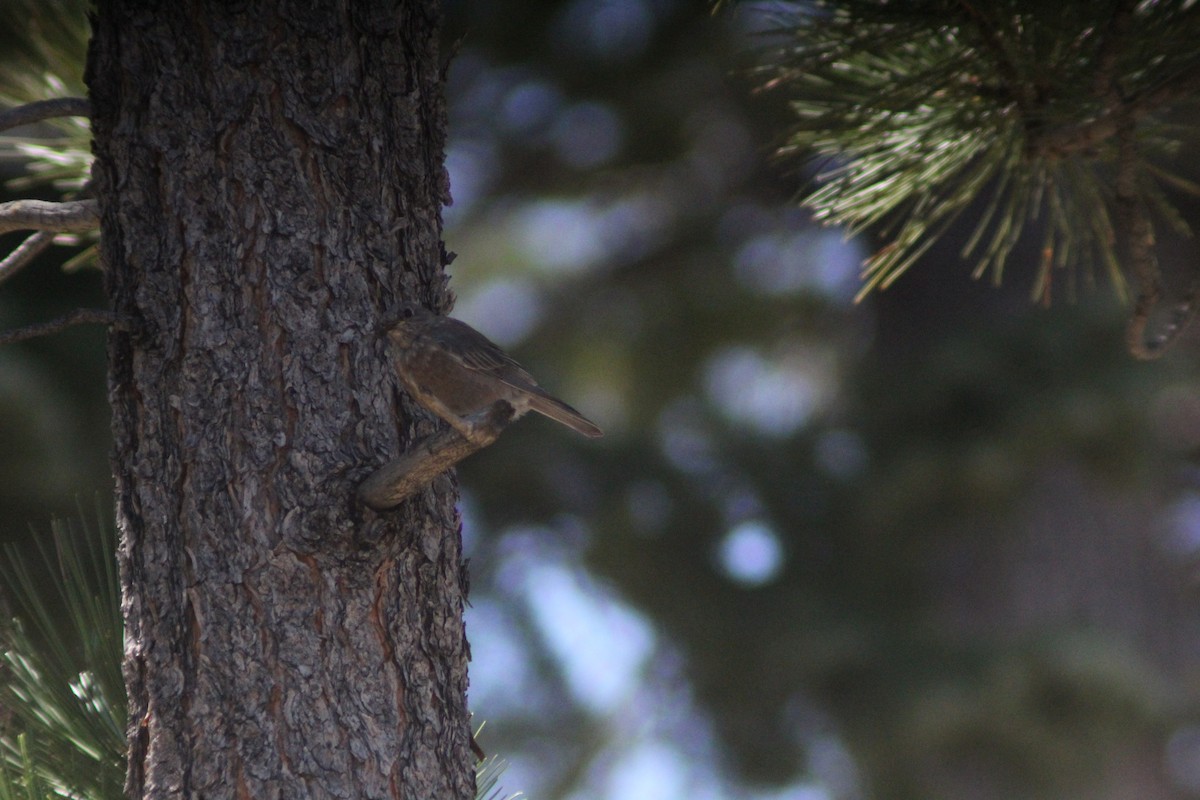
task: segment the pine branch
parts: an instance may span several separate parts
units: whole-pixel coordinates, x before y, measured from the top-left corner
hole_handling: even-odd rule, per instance
[[[30,236],[7,256],[0,261],[0,283],[6,281],[17,273],[53,244],[55,233],[46,231],[40,231]]]
[[[9,546],[0,560],[0,585],[13,605],[14,618],[0,619],[0,705],[11,713],[10,723],[0,734],[0,772],[15,773],[29,791],[38,782],[50,790],[43,797],[121,798],[124,769],[126,707],[121,665],[122,645],[119,586],[113,555],[116,545],[110,524],[91,525],[81,512],[79,523],[54,521],[49,547],[39,538],[43,564],[56,579],[47,583],[44,569],[38,569]]]
[[[10,344],[60,332],[70,327],[82,324],[99,324],[113,326],[122,330],[128,330],[132,327],[129,320],[116,312],[102,309],[78,309],[70,313],[46,322],[37,323],[0,333],[0,345]]]
[[[54,202],[35,200],[18,200],[0,204],[0,234],[21,230],[33,230],[63,232],[81,232],[93,230],[99,226],[99,218],[97,201],[90,199],[72,201]]]
[[[504,401],[499,401],[478,416],[464,419],[464,424],[469,426],[470,437],[453,428],[445,428],[412,444],[399,456],[378,469],[362,482],[358,490],[359,499],[370,508],[379,511],[390,509],[424,488],[435,478],[463,459],[494,442],[512,420],[514,411],[511,405]]]
[[[38,101],[0,111],[0,131],[55,118],[73,116],[91,118],[91,108],[89,100],[81,97],[67,97]]]
[[[1193,98],[1200,94],[1200,63],[1185,72],[1179,74],[1160,87],[1137,96],[1121,100],[1118,106],[1106,108],[1102,114],[1093,120],[1056,129],[1040,130],[1030,137],[1029,148],[1031,155],[1050,158],[1059,158],[1076,153],[1093,151],[1104,142],[1115,139],[1119,131],[1118,115],[1128,114],[1136,123],[1177,102]]]
[[[1127,275],[1139,298],[1130,325],[1141,330],[1161,297],[1152,218],[1164,218],[1180,233],[1189,229],[1162,187],[1184,188],[1189,182],[1169,169],[1172,153],[1194,142],[1168,136],[1157,119],[1200,95],[1200,8],[1173,2],[1047,3],[1030,0],[915,0],[903,4],[881,0],[818,0],[784,5],[781,25],[770,33],[778,43],[764,68],[764,89],[786,92],[795,116],[785,154],[813,154],[836,167],[817,176],[817,187],[803,200],[821,221],[845,226],[851,234],[869,229],[891,240],[865,263],[862,295],[893,283],[961,218],[971,221],[963,256],[975,260],[973,275],[1000,281],[1011,254],[1033,234],[1042,255],[1033,288],[1034,298],[1049,303],[1057,272],[1065,274],[1071,287],[1103,270],[1117,293],[1124,297]],[[1134,346],[1130,348],[1141,358],[1162,348]],[[1174,313],[1170,327],[1188,318],[1190,311]],[[1178,307],[1195,306],[1189,291]],[[1195,137],[1191,129],[1180,128],[1176,137]]]

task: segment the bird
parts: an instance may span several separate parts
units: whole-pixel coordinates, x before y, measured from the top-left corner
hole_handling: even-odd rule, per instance
[[[542,389],[531,375],[497,345],[471,326],[457,319],[435,314],[417,303],[409,302],[400,306],[385,325],[397,372],[417,401],[450,424],[467,438],[472,439],[473,427],[470,418],[486,413],[500,400],[506,401],[513,409],[513,420],[533,410],[590,438],[603,436],[602,430],[574,408]]]

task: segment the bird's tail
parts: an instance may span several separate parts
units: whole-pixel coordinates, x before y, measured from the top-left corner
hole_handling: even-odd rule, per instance
[[[529,405],[531,409],[548,417],[590,438],[595,438],[603,435],[602,430],[572,407],[554,397],[544,394],[531,394]]]

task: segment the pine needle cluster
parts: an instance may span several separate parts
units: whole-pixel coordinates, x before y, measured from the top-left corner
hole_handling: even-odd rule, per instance
[[[90,30],[86,14],[88,4],[83,0],[5,0],[0,6],[0,95],[0,109],[57,97],[84,96],[83,69]],[[7,181],[9,189],[23,191],[38,185],[51,184],[60,191],[78,191],[88,177],[91,161],[90,143],[91,135],[87,119],[65,116],[43,122],[40,129],[28,135],[0,137],[0,160],[21,163],[27,170],[26,175]]]
[[[1179,172],[1174,155],[1197,139],[1194,129],[1172,123],[1200,89],[1200,10],[1189,0],[1118,0],[1060,3],[1025,0],[817,0],[773,5],[768,62],[762,69],[765,87],[785,92],[795,116],[784,154],[816,155],[822,163],[815,190],[803,200],[819,218],[854,233],[870,229],[889,241],[864,266],[862,295],[895,282],[953,225],[964,222],[969,232],[961,254],[973,263],[975,276],[1000,281],[1018,245],[1036,242],[1040,256],[1032,293],[1046,303],[1060,284],[1071,294],[1105,275],[1121,298],[1132,281],[1138,300],[1130,327],[1130,348],[1139,356],[1155,356],[1167,342],[1144,340],[1146,320],[1163,293],[1154,248],[1154,224],[1165,224],[1186,235],[1192,233],[1170,196],[1180,190],[1195,192],[1198,186]],[[1196,293],[1191,290],[1180,302],[1190,315]]]
[[[40,564],[7,547],[0,562],[0,577],[8,588],[3,599],[14,607],[0,622],[0,706],[6,713],[0,724],[0,800],[85,797],[94,800],[123,797],[126,708],[124,683],[121,672],[122,634],[114,537],[110,523],[91,524],[82,513],[78,521],[55,521],[50,546],[43,549]]]
[[[97,510],[93,524],[82,512],[77,520],[55,520],[49,545],[41,549],[41,559],[24,556],[9,545],[0,557],[0,585],[7,588],[0,596],[0,800],[119,800],[124,797],[126,729],[128,715],[122,671],[123,630],[115,553],[116,539],[107,516]],[[492,754],[476,763],[477,800],[517,800],[523,793],[508,794],[498,785],[508,762]]]

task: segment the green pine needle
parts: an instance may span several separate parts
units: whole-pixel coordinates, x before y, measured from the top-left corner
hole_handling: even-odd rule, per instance
[[[869,230],[889,241],[865,263],[861,296],[895,282],[959,219],[967,224],[963,256],[974,261],[972,274],[999,282],[1015,252],[1039,251],[1032,291],[1036,299],[1049,301],[1055,274],[1067,274],[1069,286],[1094,284],[1098,266],[1121,297],[1127,294],[1113,230],[1114,117],[1120,112],[1136,120],[1140,163],[1139,191],[1152,213],[1179,233],[1189,229],[1165,189],[1195,191],[1195,183],[1171,170],[1169,159],[1195,134],[1183,127],[1169,128],[1151,117],[1190,99],[1200,90],[1200,8],[1183,2],[1135,3],[1130,0],[1060,4],[1029,0],[912,0],[819,0],[775,5],[776,23],[765,35],[772,44],[765,68],[766,87],[788,94],[794,123],[783,154],[814,155],[830,167],[816,175],[817,188],[803,199],[819,220],[844,226],[850,235]]]
[[[78,521],[54,521],[49,545],[40,543],[41,565],[32,563],[9,546],[0,565],[0,577],[10,589],[5,598],[14,605],[14,619],[0,621],[0,704],[10,715],[0,734],[0,767],[5,768],[9,786],[13,775],[31,792],[44,790],[54,797],[118,798],[123,797],[126,707],[121,672],[122,634],[115,560],[115,536],[104,521],[90,524],[82,513]],[[43,576],[48,572],[55,577],[48,583]]]
[[[88,0],[5,0],[0,6],[0,107],[9,107],[56,97],[84,96],[83,71],[90,28],[87,20]],[[16,184],[53,182],[64,188],[77,188],[86,178],[90,164],[90,128],[86,120],[65,117],[44,122],[39,128],[54,130],[58,135],[51,139],[6,135],[0,138],[0,157],[22,161],[29,165],[31,174]]]
[[[97,509],[94,524],[81,512],[77,521],[53,521],[48,545],[36,535],[41,557],[30,560],[8,546],[0,563],[0,584],[9,587],[2,598],[13,606],[12,619],[0,619],[0,800],[123,799],[127,712],[121,668],[123,644],[119,581],[115,562],[116,538],[105,514]],[[476,764],[477,800],[518,800],[522,793],[504,795],[497,785],[507,763],[494,755]]]
[[[88,0],[5,0],[0,3],[0,109],[53,98],[86,96],[83,74],[90,28],[87,18]],[[66,199],[76,197],[90,177],[92,159],[90,121],[76,117],[61,117],[43,121],[37,125],[0,132],[0,161],[9,162],[4,172],[24,171],[4,183],[10,191],[25,194],[46,186]],[[96,248],[88,247],[70,258],[72,268],[98,265]]]
[[[476,795],[477,800],[518,800],[527,796],[521,792],[504,795],[498,785],[499,780],[507,766],[507,761],[493,755],[477,762],[475,767],[477,788]]]

